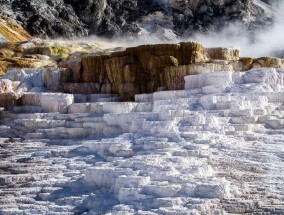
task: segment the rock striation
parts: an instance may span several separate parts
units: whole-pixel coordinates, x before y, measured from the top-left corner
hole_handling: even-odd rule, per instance
[[[26,41],[32,38],[31,37],[24,29],[23,29],[21,25],[16,22],[16,21],[9,18],[6,20],[4,20],[0,18],[0,43],[3,42],[19,42]]]

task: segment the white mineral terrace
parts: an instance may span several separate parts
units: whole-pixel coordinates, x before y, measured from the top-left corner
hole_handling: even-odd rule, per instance
[[[164,91],[151,94],[136,95],[136,102],[117,102],[118,97],[113,95],[76,95],[41,93],[27,93],[23,98],[23,106],[18,106],[2,111],[0,126],[0,214],[120,214],[139,214],[143,215],[162,214],[284,214],[284,69],[265,68],[248,71],[244,73],[222,72],[194,75],[185,77],[185,91]]]

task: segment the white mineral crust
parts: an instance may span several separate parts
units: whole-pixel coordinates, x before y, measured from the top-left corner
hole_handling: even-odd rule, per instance
[[[284,214],[284,82],[284,69],[264,68],[241,73],[229,71],[193,75],[185,77],[185,90],[177,91],[164,91],[151,94],[136,95],[136,102],[106,102],[110,95],[101,98],[104,102],[95,102],[85,99],[86,103],[74,103],[74,96],[66,94],[38,93],[29,93],[23,96],[23,102],[31,107],[40,106],[46,113],[26,113],[2,111],[0,126],[1,130],[0,147],[1,155],[0,174],[0,214],[181,214]]]

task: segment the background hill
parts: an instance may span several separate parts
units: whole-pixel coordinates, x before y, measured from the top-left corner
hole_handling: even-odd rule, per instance
[[[278,0],[174,0],[29,0],[25,1],[19,0],[0,0],[1,9],[0,14],[4,19],[8,17],[18,20],[29,33],[34,36],[55,38],[60,37],[65,37],[69,38],[93,35],[108,37],[121,36],[136,36],[151,35],[155,34],[162,39],[166,40],[175,38],[177,36],[191,35],[197,32],[205,32],[217,30],[233,22],[243,23],[245,29],[252,30],[271,24],[275,16],[275,11]]]

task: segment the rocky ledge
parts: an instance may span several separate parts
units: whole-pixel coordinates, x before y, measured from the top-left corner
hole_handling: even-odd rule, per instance
[[[97,93],[108,94],[118,94],[122,100],[129,101],[133,101],[136,94],[149,93],[166,90],[179,90],[184,89],[184,76],[219,71],[232,71],[239,72],[261,67],[268,67],[283,68],[284,64],[284,60],[280,58],[264,57],[259,58],[239,57],[239,50],[227,48],[206,48],[202,44],[195,42],[182,42],[178,44],[170,44],[142,45],[137,47],[123,48],[112,48],[108,45],[104,44],[77,42],[69,42],[32,40],[28,42],[14,43],[4,43],[0,49],[1,58],[0,63],[3,75],[1,79],[2,93],[11,92],[29,92],[39,91],[60,92],[76,94],[93,94]],[[13,88],[6,86],[7,84],[15,87]]]
[[[118,97],[114,95],[91,94],[87,95],[52,93],[27,93],[21,98],[22,106],[10,106],[1,112],[0,125],[1,132],[0,145],[1,158],[0,195],[0,213],[4,215],[9,214],[167,214],[244,214],[284,214],[284,185],[283,118],[284,70],[280,68],[258,68],[244,72],[224,71],[184,76],[185,89],[177,91],[165,91],[136,95],[135,102],[118,102]]]

